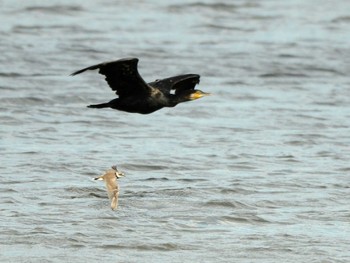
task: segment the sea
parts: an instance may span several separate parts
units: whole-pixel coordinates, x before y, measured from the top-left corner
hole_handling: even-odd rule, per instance
[[[350,262],[350,14],[350,1],[308,0],[173,0],[104,0],[90,1],[68,0],[0,0],[0,262],[260,262],[296,262],[319,263]],[[198,88],[213,95],[195,101],[187,102],[146,115],[106,109],[90,109],[85,106],[113,100],[116,96],[96,70],[70,77],[72,72],[95,64],[134,56],[139,59],[138,71],[146,82],[181,74],[198,74],[202,77]],[[114,164],[127,175],[118,180],[120,189],[118,210],[111,210],[104,183],[90,180],[102,174]]]

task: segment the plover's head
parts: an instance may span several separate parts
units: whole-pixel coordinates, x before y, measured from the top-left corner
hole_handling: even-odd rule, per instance
[[[123,172],[119,171],[118,170],[116,165],[114,165],[111,167],[114,171],[115,169],[115,175],[117,178],[117,179],[121,177],[124,177],[125,175]]]

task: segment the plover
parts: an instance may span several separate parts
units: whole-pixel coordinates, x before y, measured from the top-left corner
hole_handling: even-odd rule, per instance
[[[118,178],[125,176],[123,172],[118,171],[117,167],[112,165],[111,169],[107,170],[104,174],[98,177],[94,178],[94,180],[101,180],[105,181],[107,190],[108,196],[111,201],[111,209],[114,210],[116,209],[118,205],[118,201],[119,187],[117,181]]]

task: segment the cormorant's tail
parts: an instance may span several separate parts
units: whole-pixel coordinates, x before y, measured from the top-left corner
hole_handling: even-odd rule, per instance
[[[100,104],[90,105],[86,106],[89,108],[103,108],[110,107],[109,104],[110,103],[104,103]]]

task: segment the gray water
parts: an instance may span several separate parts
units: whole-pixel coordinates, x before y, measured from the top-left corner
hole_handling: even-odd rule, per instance
[[[202,1],[85,1],[69,0],[37,1],[1,0],[0,5],[0,139],[0,262],[350,262],[349,196],[350,192],[350,27],[350,1],[303,0],[285,1],[272,0]],[[133,114],[107,109],[88,109],[85,105],[107,101],[115,97],[100,74],[89,72],[73,77],[68,75],[74,71],[90,65],[124,57],[139,57],[139,73],[148,81],[186,73],[201,74],[200,88],[213,96],[163,109],[150,115]],[[118,211],[111,211],[104,184],[90,180],[114,164],[127,175],[119,180],[120,190]]]

